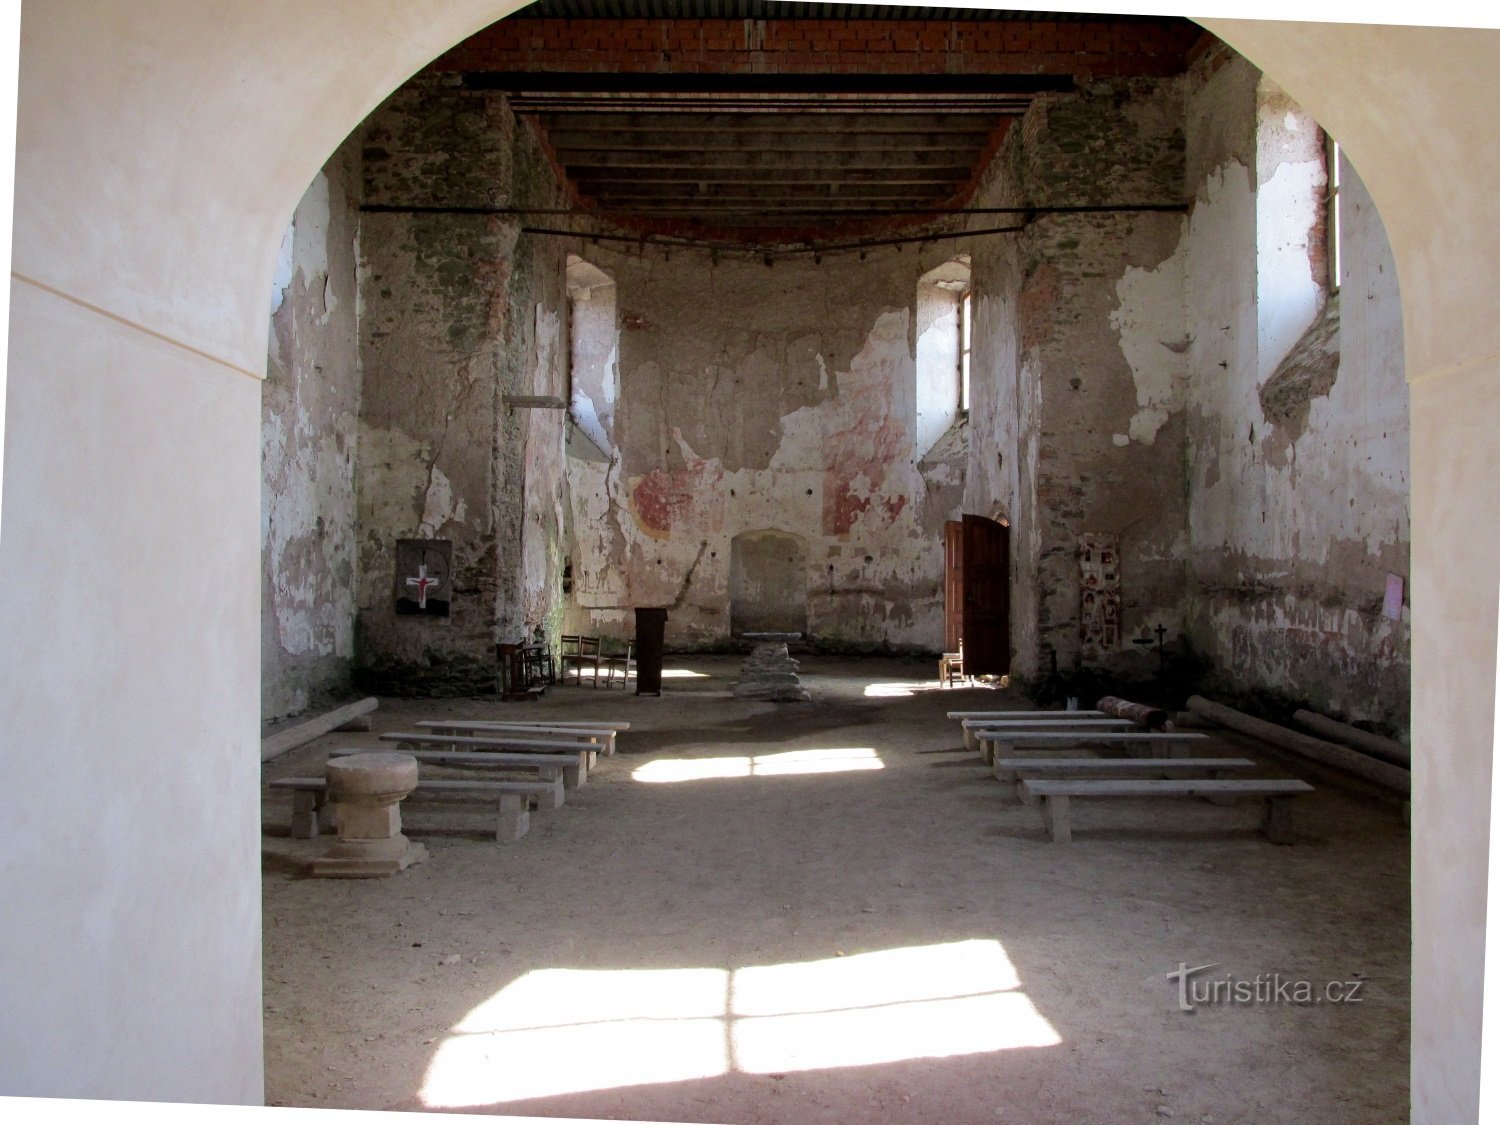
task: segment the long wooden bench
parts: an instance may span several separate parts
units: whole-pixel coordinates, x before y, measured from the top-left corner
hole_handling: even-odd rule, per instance
[[[521,839],[529,829],[528,801],[535,800],[539,809],[545,811],[560,808],[565,800],[561,778],[555,777],[550,781],[447,779],[422,779],[403,803],[438,798],[451,801],[473,800],[497,804],[496,839],[498,843],[510,843]],[[291,835],[296,838],[316,838],[320,831],[331,829],[332,803],[328,802],[326,778],[293,777],[273,780],[268,784],[271,788],[291,790],[293,795]]]
[[[1019,720],[1024,721],[1076,717],[1110,717],[1105,712],[1096,710],[999,710],[997,711],[950,711],[945,714],[950,719],[984,719]]]
[[[566,739],[597,744],[599,753],[609,757],[616,752],[616,732],[612,727],[600,726],[593,727],[567,724],[548,725],[484,720],[420,720],[413,725],[438,735],[484,735],[488,733],[520,737],[527,734],[546,735],[551,740],[560,741]]]
[[[525,752],[459,748],[443,750],[400,750],[419,761],[459,768],[489,768],[535,772],[544,782],[560,776],[566,789],[575,789],[587,783],[587,752]],[[351,747],[331,751],[329,756],[363,752],[363,748]]]
[[[1097,778],[1103,776],[1157,775],[1165,777],[1203,775],[1212,778],[1235,771],[1255,768],[1255,762],[1244,758],[1078,758],[997,757],[993,763],[994,776],[1003,784],[1012,788],[1016,798],[1024,802],[1032,800],[1020,784],[1023,779],[1039,778],[1052,779],[1065,775],[1079,775]]]
[[[1076,730],[1085,732],[1119,730],[1145,730],[1141,725],[1130,720],[1116,718],[1087,716],[1080,718],[1051,717],[1044,719],[1022,721],[1001,719],[966,719],[961,721],[965,748],[980,752],[979,735],[986,732],[999,732],[1036,733],[1046,731],[1065,731]]]
[[[983,731],[976,733],[981,757],[986,765],[992,765],[995,756],[1010,756],[1017,747],[1062,750],[1085,746],[1120,746],[1128,750],[1143,747],[1154,756],[1186,756],[1188,744],[1206,740],[1208,735],[1195,732],[1159,732],[1137,729],[1130,731],[1092,732],[1088,731],[1055,732],[1051,731]]]
[[[1273,843],[1286,844],[1293,843],[1290,798],[1313,791],[1313,787],[1304,781],[1292,779],[1150,780],[1143,779],[1077,780],[1043,780],[1025,779],[1020,782],[1028,800],[1041,801],[1043,822],[1053,842],[1068,843],[1072,839],[1070,801],[1075,798],[1138,798],[1155,797],[1258,798],[1264,801],[1261,829]]]
[[[577,754],[584,773],[595,765],[598,753],[597,743],[581,743],[575,740],[517,738],[503,732],[481,735],[447,735],[426,731],[414,732],[390,732],[379,735],[381,741],[394,742],[399,750],[435,749],[483,749],[544,754]]]

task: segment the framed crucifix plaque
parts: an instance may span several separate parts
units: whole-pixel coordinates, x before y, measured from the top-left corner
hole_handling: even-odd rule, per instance
[[[446,618],[450,615],[452,556],[452,541],[445,540],[397,539],[395,555],[395,612],[399,615],[415,615]]]

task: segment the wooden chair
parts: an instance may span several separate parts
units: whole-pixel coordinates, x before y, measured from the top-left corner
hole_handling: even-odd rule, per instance
[[[939,680],[945,686],[949,686],[962,678],[967,682],[968,678],[964,671],[962,641],[960,641],[957,652],[941,654],[939,665]]]
[[[605,683],[606,688],[613,686],[615,671],[619,670],[622,688],[628,688],[629,681],[636,668],[633,641],[626,641],[623,652],[617,651],[604,654],[601,659],[605,666],[607,677]]]
[[[598,636],[572,635],[565,635],[561,638],[560,673],[561,682],[566,683],[569,666],[573,668],[576,682],[581,685],[582,668],[586,665],[593,669],[594,684],[597,688],[601,661],[601,642]]]

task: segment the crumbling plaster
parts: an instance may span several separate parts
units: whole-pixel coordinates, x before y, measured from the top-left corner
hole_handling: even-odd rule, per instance
[[[522,235],[517,220],[498,216],[394,210],[367,214],[362,277],[366,308],[361,339],[366,392],[361,416],[359,662],[371,685],[416,690],[478,690],[494,684],[493,644],[541,630],[555,635],[560,616],[564,524],[564,412],[509,405],[505,396],[566,396],[567,324],[564,253],[558,242]],[[406,85],[364,125],[365,202],[390,208],[557,204],[559,189],[531,131],[519,125],[500,95],[474,93],[429,75]],[[449,619],[394,614],[394,545],[399,538],[451,539],[454,553]]]
[[[346,143],[310,185],[284,237],[271,296],[270,346],[262,397],[262,584],[261,673],[263,718],[271,719],[301,711],[317,698],[346,688],[353,655],[356,425],[361,394],[356,269],[359,238],[359,146]]]
[[[964,511],[1008,518],[1012,527],[1012,668],[1023,682],[1046,674],[1054,653],[1063,672],[1086,668],[1144,677],[1155,661],[1128,641],[1162,624],[1180,634],[1185,524],[1182,479],[1184,344],[1181,267],[1172,259],[1183,225],[1175,213],[1036,215],[1018,234],[976,238],[972,251],[976,281],[974,409]],[[1174,81],[1134,80],[1099,83],[1073,94],[1042,97],[1011,131],[980,187],[976,204],[1006,206],[1174,202],[1181,190],[1184,149],[1180,85]],[[1079,637],[1079,537],[1099,531],[1121,535],[1124,638],[1114,651],[1083,651]]]
[[[742,532],[772,530],[805,537],[808,630],[818,642],[833,647],[935,650],[941,643],[942,523],[957,515],[956,463],[940,453],[923,461],[918,439],[915,309],[921,274],[944,257],[889,250],[827,260],[782,259],[769,266],[758,260],[644,250],[631,253],[594,248],[589,261],[614,279],[617,305],[619,393],[609,462],[570,459],[574,539],[574,596],[581,627],[628,633],[628,608],[650,604],[670,607],[668,642],[683,646],[715,646],[729,641],[730,543]],[[949,370],[943,377],[956,397],[956,376]]]
[[[1409,713],[1409,612],[1396,621],[1381,615],[1387,573],[1406,579],[1410,545],[1407,412],[1400,301],[1390,247],[1368,193],[1352,168],[1344,164],[1343,283],[1331,309],[1321,250],[1323,172],[1316,126],[1240,58],[1226,58],[1190,76],[1190,121],[1215,121],[1213,137],[1197,137],[1193,208],[1183,248],[1188,279],[1191,386],[1188,414],[1191,644],[1207,660],[1215,688],[1238,696],[1260,694],[1406,730]],[[1330,379],[1304,381],[1301,408],[1281,402],[1268,418],[1265,385],[1304,338],[1321,334],[1317,349],[1331,358]],[[1254,163],[1245,163],[1246,133],[1256,137]]]

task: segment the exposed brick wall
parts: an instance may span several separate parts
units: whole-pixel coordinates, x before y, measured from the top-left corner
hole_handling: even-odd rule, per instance
[[[432,65],[446,71],[553,71],[751,73],[834,73],[1067,74],[1080,78],[1171,75],[1182,71],[1188,54],[1203,32],[1187,20],[989,21],[816,20],[609,20],[511,19],[498,22],[460,44]]]

